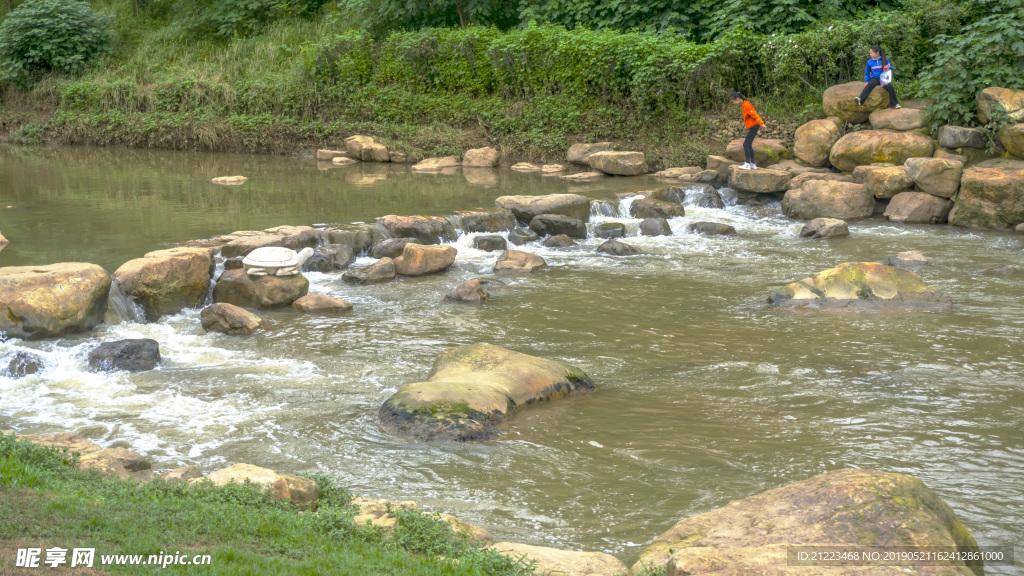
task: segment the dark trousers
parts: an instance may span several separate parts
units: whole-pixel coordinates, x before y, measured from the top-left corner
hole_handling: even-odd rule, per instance
[[[760,127],[759,124],[748,130],[748,133],[743,142],[743,149],[745,154],[746,162],[751,164],[755,164],[755,157],[753,147],[753,142]]]
[[[880,82],[879,78],[870,78],[861,94],[860,99],[863,103],[867,100],[874,87],[879,86]],[[898,104],[897,99],[892,83],[890,83],[883,87],[887,92],[889,96],[889,107],[894,107]]]

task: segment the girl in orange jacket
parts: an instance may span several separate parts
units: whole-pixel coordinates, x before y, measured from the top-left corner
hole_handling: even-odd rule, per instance
[[[753,142],[760,127],[765,125],[751,103],[743,98],[742,94],[734,91],[731,95],[731,100],[736,104],[741,106],[744,124],[748,131],[743,143],[746,162],[738,168],[742,169],[756,169],[756,165],[753,147]]]

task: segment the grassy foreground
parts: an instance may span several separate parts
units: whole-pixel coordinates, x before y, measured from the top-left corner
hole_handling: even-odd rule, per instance
[[[457,535],[430,514],[412,510],[394,510],[399,522],[393,535],[372,527],[353,527],[354,509],[348,491],[335,487],[324,477],[316,477],[322,493],[316,513],[300,512],[286,503],[278,503],[249,485],[189,488],[182,483],[166,483],[158,479],[146,484],[115,480],[75,469],[77,455],[15,439],[14,435],[0,435],[0,574],[32,573],[145,574],[167,572],[210,575],[260,574],[287,575],[331,574],[336,575],[531,575],[530,565],[501,556]],[[71,570],[72,548],[95,548],[94,572]],[[17,548],[43,548],[38,568],[15,568]],[[153,554],[156,562],[169,563],[174,558],[210,555],[209,565],[144,565]],[[68,548],[66,563],[55,569],[45,565],[47,548]],[[104,555],[141,555],[142,565],[103,565]]]

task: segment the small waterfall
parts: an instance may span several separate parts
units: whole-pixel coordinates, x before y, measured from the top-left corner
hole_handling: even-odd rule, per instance
[[[393,236],[389,230],[379,223],[375,223],[368,228],[372,238],[372,243],[376,243],[382,240],[393,238]]]
[[[620,202],[615,200],[592,200],[590,206],[590,214],[591,218],[606,217],[618,217],[621,215],[620,206]]]
[[[451,232],[450,236],[446,231],[444,242],[454,242],[465,233],[463,226],[462,216],[457,215],[451,215],[443,217],[451,227]]]
[[[107,311],[104,319],[107,324],[113,325],[128,321],[138,323],[146,323],[146,318],[143,309],[137,304],[126,294],[117,280],[112,280],[111,288],[109,293]]]

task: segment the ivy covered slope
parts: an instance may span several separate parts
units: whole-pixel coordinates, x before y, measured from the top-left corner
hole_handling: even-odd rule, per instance
[[[768,136],[788,138],[799,123],[822,115],[820,93],[829,85],[861,78],[869,45],[882,45],[895,66],[899,96],[930,99],[934,123],[973,124],[974,96],[988,85],[1024,89],[1024,0],[735,0],[557,1],[547,0],[100,0],[7,0],[0,4],[0,138],[22,143],[42,141],[195,149],[286,152],[332,144],[353,133],[372,134],[397,149],[440,156],[483,145],[502,147],[506,159],[560,159],[569,143],[584,140],[612,140],[625,147],[644,150],[653,166],[695,164],[738,132],[739,122],[725,95],[736,89],[750,96],[768,123]]]

